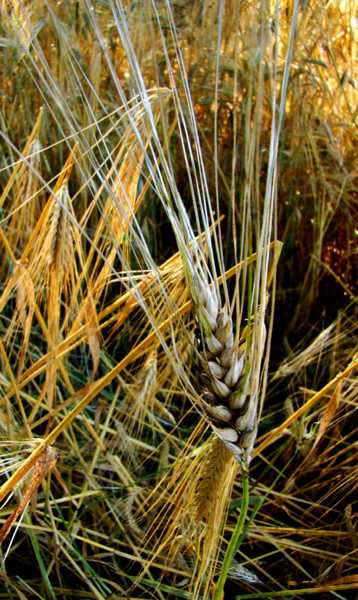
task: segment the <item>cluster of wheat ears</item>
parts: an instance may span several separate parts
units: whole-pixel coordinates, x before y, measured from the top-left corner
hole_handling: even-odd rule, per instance
[[[320,115],[310,130],[308,112],[299,117],[296,103],[308,98],[304,76],[319,87],[323,61],[312,53],[322,46],[318,42],[306,60],[305,31],[313,25],[312,15],[335,22],[318,4],[218,1],[203,2],[141,1],[75,2],[1,1],[2,91],[5,109],[1,113],[1,172],[0,223],[1,257],[0,423],[3,475],[0,500],[16,495],[1,511],[2,570],[0,578],[6,597],[69,597],[83,593],[85,598],[224,598],[232,598],[243,585],[248,597],[271,597],[272,586],[258,595],[266,570],[261,566],[261,580],[255,573],[253,558],[239,562],[237,551],[257,510],[248,518],[248,507],[257,493],[261,506],[275,488],[275,479],[249,488],[250,460],[272,446],[276,454],[261,460],[273,465],[271,473],[280,478],[293,459],[293,446],[274,446],[280,438],[301,447],[304,416],[322,401],[327,405],[316,437],[302,464],[308,464],[334,419],[344,390],[344,404],[353,410],[357,348],[353,341],[346,345],[339,367],[325,380],[316,380],[296,401],[270,413],[259,443],[255,444],[267,389],[281,243],[278,232],[285,205],[293,208],[280,231],[285,242],[303,202],[292,186],[290,168],[303,147],[309,173],[325,173]],[[276,372],[276,381],[291,377],[316,361],[327,350],[358,334],[350,315],[355,305],[351,265],[344,281],[334,274],[334,266],[328,266],[349,300],[344,318],[330,324]],[[338,209],[334,176],[318,193],[312,224],[318,224],[296,312],[291,312],[293,330],[324,266],[323,239]],[[354,164],[354,114],[350,112],[351,126],[345,128],[346,154],[331,152],[338,172],[343,172],[339,192],[350,215]],[[301,575],[322,594],[358,586],[350,557],[341,582],[336,574],[329,587],[303,566]],[[330,101],[336,106],[353,106],[357,85],[352,83]],[[19,566],[29,546],[39,575],[27,581]],[[285,119],[291,124],[301,118],[306,141],[286,138]],[[295,467],[286,481],[276,507],[282,507],[301,472]],[[352,30],[354,1],[343,14]],[[289,326],[283,313],[277,317],[282,332]],[[288,199],[278,207],[280,183]],[[259,538],[261,546],[273,540],[272,532]],[[344,454],[350,478],[355,467]],[[287,177],[280,167],[287,156]],[[314,191],[318,180],[310,175]]]

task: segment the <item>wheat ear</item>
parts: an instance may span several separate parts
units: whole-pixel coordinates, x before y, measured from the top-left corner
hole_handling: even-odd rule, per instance
[[[210,518],[212,511],[215,511],[215,519],[218,515],[218,501],[220,497],[227,497],[223,490],[226,488],[232,468],[230,460],[233,461],[232,455],[220,439],[216,437],[211,442],[208,456],[205,462],[201,478],[195,492],[195,506],[196,504],[195,518],[197,522]]]
[[[250,363],[254,351],[262,353],[264,344],[256,344],[252,335],[252,346],[244,336],[235,341],[231,316],[227,308],[222,306],[219,292],[212,286],[207,285],[196,275],[192,279],[192,294],[194,302],[197,325],[197,344],[199,352],[199,366],[198,371],[202,386],[201,406],[214,431],[232,454],[240,461],[243,454],[250,456],[257,433],[257,401],[258,391],[252,380]]]

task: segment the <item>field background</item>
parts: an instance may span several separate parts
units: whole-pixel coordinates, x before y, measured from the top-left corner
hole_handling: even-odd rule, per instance
[[[235,265],[241,252],[255,251],[260,234],[274,116],[273,97],[280,98],[293,18],[293,4],[256,1],[171,2],[171,17],[164,2],[122,2],[27,2],[1,1],[0,217],[1,315],[0,428],[4,485],[42,440],[58,427],[53,446],[58,454],[56,470],[45,471],[18,528],[11,531],[2,545],[3,564],[0,573],[0,598],[30,598],[210,598],[226,546],[239,515],[242,492],[240,473],[236,473],[211,549],[216,558],[206,573],[200,573],[200,529],[192,526],[193,499],[185,486],[200,475],[200,466],[212,435],[190,401],[190,382],[195,388],[192,339],[194,324],[190,310],[163,329],[161,324],[189,299],[176,239],[162,201],[169,184],[150,171],[159,144],[170,161],[170,172],[195,231],[196,211],[189,174],[195,175],[174,108],[173,84],[186,121],[196,121],[213,215],[224,215],[221,225],[225,269]],[[358,127],[358,6],[355,0],[324,2],[309,0],[300,4],[277,156],[276,213],[271,237],[284,243],[270,306],[275,307],[266,396],[250,474],[250,522],[228,578],[225,598],[354,598],[358,587],[357,420]],[[11,483],[13,497],[1,508],[0,523],[5,523],[33,481],[29,465],[27,479]],[[142,85],[148,92],[153,121],[146,120],[138,96]],[[181,49],[187,80],[180,72],[177,49]],[[184,96],[188,82],[193,111]],[[79,407],[77,418],[66,418],[75,406]],[[124,36],[119,31],[122,23],[129,28]]]

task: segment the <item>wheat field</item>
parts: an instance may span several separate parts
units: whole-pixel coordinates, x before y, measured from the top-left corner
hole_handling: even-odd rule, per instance
[[[2,0],[0,5],[1,89],[0,132],[0,330],[0,598],[166,599],[219,600],[267,598],[354,598],[358,588],[357,421],[358,358],[357,289],[358,209],[357,203],[358,7],[356,0],[289,2],[222,0],[97,0]]]

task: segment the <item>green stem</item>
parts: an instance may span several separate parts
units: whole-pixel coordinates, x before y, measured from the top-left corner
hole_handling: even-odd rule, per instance
[[[238,549],[240,538],[245,522],[248,510],[249,500],[249,470],[247,457],[244,455],[241,462],[242,470],[242,485],[243,491],[242,498],[242,502],[239,520],[233,533],[226,552],[213,598],[213,600],[222,600],[224,588],[231,563]]]

